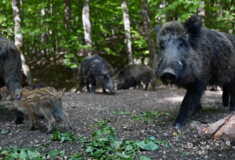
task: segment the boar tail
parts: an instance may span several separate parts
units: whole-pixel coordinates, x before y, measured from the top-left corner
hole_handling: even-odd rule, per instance
[[[63,88],[62,93],[59,98],[62,98],[66,89],[67,88]]]

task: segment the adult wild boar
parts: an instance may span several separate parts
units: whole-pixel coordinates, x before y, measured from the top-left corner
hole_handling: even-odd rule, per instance
[[[1,37],[0,35],[0,87],[2,87],[6,85],[8,89],[12,100],[13,100],[13,97],[16,90],[21,88],[21,63],[20,52],[14,44],[9,40],[4,37]],[[18,124],[22,123],[24,117],[23,113],[17,112],[15,114],[15,123]]]
[[[82,92],[82,89],[84,81],[86,81],[87,90],[90,91],[89,86],[90,83],[92,87],[92,93],[95,94],[95,90],[96,82],[98,82],[101,86],[103,90],[103,93],[106,93],[106,89],[108,89],[111,94],[115,93],[115,87],[112,78],[114,75],[116,71],[116,69],[113,69],[111,65],[105,60],[101,57],[97,55],[92,55],[94,56],[84,58],[84,59],[81,63],[78,70],[79,88],[80,92]]]
[[[145,65],[141,65],[133,64],[134,65],[129,65],[124,68],[124,69],[119,72],[118,77],[117,85],[117,89],[129,89],[130,87],[134,87],[135,90],[136,86],[137,85],[142,88],[144,87],[141,84],[141,80],[145,85],[145,89],[143,90],[147,90],[149,83],[151,83],[154,90],[155,88],[155,83],[153,79],[152,69],[149,67]]]
[[[177,127],[183,126],[190,111],[193,112],[199,113],[201,108],[201,97],[206,89],[207,85],[218,85],[223,86],[226,90],[223,101],[227,101],[230,93],[230,105],[229,114],[235,111],[235,86],[235,37],[226,33],[210,30],[202,27],[201,22],[197,16],[193,14],[183,25],[175,21],[167,23],[161,27],[156,27],[156,32],[158,36],[158,44],[160,47],[160,51],[157,55],[155,61],[154,71],[157,77],[165,84],[174,84],[187,90],[186,94],[182,102],[179,113],[173,125]]]

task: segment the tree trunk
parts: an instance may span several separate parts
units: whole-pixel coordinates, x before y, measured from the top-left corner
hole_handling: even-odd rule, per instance
[[[71,26],[72,26],[71,21],[71,16],[72,12],[71,9],[71,5],[70,0],[64,0],[64,20],[65,28],[68,32],[69,30],[69,34],[67,34],[67,36],[65,38],[68,43],[70,41],[69,45],[70,44],[72,44],[72,42],[70,40],[70,35],[72,34],[73,30]],[[75,81],[77,77],[77,73],[75,69],[72,69],[73,74],[73,78]],[[68,52],[71,53],[73,53],[75,55],[77,51],[75,50],[77,49],[72,49],[68,48]],[[74,64],[76,64],[76,58],[74,57],[72,61],[73,61]]]
[[[28,65],[26,64],[25,59],[23,52],[23,37],[21,33],[21,19],[20,4],[20,0],[13,0],[12,3],[13,12],[14,20],[14,30],[15,40],[15,44],[19,50],[21,54],[22,66],[23,72],[26,76],[28,79],[28,83],[30,84],[32,83],[32,79],[30,71]]]
[[[45,14],[45,9],[44,7],[41,11],[41,18],[42,16],[41,26],[44,26],[44,19],[43,21]],[[45,33],[42,33],[41,36],[41,45],[44,46],[45,46],[45,35],[46,37]],[[44,56],[46,56],[46,48],[43,48],[41,51],[41,55]]]
[[[123,16],[124,25],[125,33],[125,38],[127,46],[127,52],[128,60],[128,64],[133,64],[132,50],[131,41],[130,25],[130,23],[128,11],[126,0],[123,0],[122,3],[121,7],[122,5]]]
[[[21,32],[21,17],[20,13],[21,15],[20,8],[20,0],[13,0],[12,3],[13,12],[14,20],[15,25],[14,26],[15,44],[17,46],[21,53],[23,53],[23,38]]]
[[[70,31],[71,33],[72,31],[71,24],[70,20],[71,22],[71,7],[70,0],[64,0],[64,13],[65,25],[65,29]]]
[[[203,137],[209,138],[222,139],[222,140],[234,142],[235,140],[235,113],[233,113],[233,114],[229,116],[214,123],[208,124],[203,123],[196,121],[192,121],[192,122],[191,126],[197,129],[198,133]]]
[[[87,56],[91,56],[92,54],[92,41],[91,28],[89,8],[89,0],[84,0],[82,15],[83,23],[84,33],[85,41],[85,45],[89,48],[85,49],[85,53]]]
[[[52,53],[51,53],[53,56],[53,61],[54,65],[53,63],[54,69],[55,80],[58,84],[59,81],[57,69],[57,65],[56,52],[57,54],[56,41],[55,30],[53,26],[51,26],[52,29],[51,30],[52,46]],[[53,1],[55,0],[51,0],[50,8],[51,12],[51,18],[52,16],[54,20],[56,16],[55,15],[55,11]]]
[[[150,56],[150,61],[149,63],[152,68],[153,61],[155,56],[155,50],[153,40],[151,38],[152,29],[150,21],[148,14],[147,5],[147,0],[141,0],[141,7],[143,19],[145,34],[145,39],[146,39],[149,52]]]
[[[231,2],[231,6],[232,10],[231,8],[232,22],[232,34],[235,35],[235,7],[234,9],[235,5],[235,0],[232,0]]]

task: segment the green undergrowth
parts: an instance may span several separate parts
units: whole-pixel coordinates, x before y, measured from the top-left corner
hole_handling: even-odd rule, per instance
[[[106,123],[112,122],[107,119],[103,119],[98,121],[96,126],[92,127],[93,131],[90,138],[84,137],[77,137],[73,134],[68,132],[64,133],[60,133],[60,131],[53,132],[51,139],[51,141],[60,141],[60,143],[79,143],[78,148],[83,147],[86,153],[80,153],[73,155],[68,156],[69,159],[74,160],[82,160],[84,155],[84,154],[95,159],[104,160],[135,160],[133,159],[142,160],[148,160],[151,158],[138,154],[141,150],[152,151],[159,149],[159,144],[163,144],[167,145],[167,140],[158,140],[153,137],[146,138],[142,141],[136,140],[128,140],[124,139],[119,141],[115,135],[118,131],[113,127],[112,127]],[[44,147],[42,144],[39,148],[18,148],[15,146],[12,148],[7,147],[0,150],[0,159],[8,160],[19,159],[44,159],[49,156],[51,160],[52,159],[57,156],[57,157],[61,157],[65,155],[65,150],[61,151],[53,150],[49,153],[41,153],[40,149]]]
[[[138,114],[133,114],[130,112],[128,112],[124,110],[121,110],[117,112],[111,112],[114,114],[125,115],[129,115],[133,116],[130,118],[135,121],[145,122],[149,122],[154,120],[154,119],[159,117],[162,116],[168,116],[171,114],[162,112],[154,111],[149,111]]]

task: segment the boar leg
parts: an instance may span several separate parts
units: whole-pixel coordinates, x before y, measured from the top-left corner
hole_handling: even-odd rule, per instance
[[[224,107],[228,107],[229,105],[229,100],[230,96],[229,98],[230,86],[227,84],[226,83],[223,87],[223,90],[222,99]]]
[[[94,78],[90,78],[89,80],[91,84],[92,88],[92,93],[95,94],[96,80]]]
[[[150,82],[152,86],[152,87],[155,91],[155,81],[151,79]]]
[[[144,80],[143,79],[143,84],[144,82],[145,86],[144,90],[148,90],[147,89],[149,85],[149,82]],[[143,87],[142,86],[142,88],[143,88]]]
[[[79,91],[82,92],[83,85],[84,81],[84,77],[80,75],[78,77],[79,81],[78,79],[79,83]]]
[[[102,91],[103,89],[103,93],[107,93],[105,89],[103,87]]]
[[[31,123],[30,129],[33,130],[35,129],[35,125],[37,121],[37,115],[32,112],[28,112]]]
[[[139,87],[139,89],[143,89],[143,84],[142,86],[141,81],[140,79],[137,83],[137,84]]]
[[[87,79],[86,83],[87,91],[90,92],[89,81]]]
[[[48,130],[45,132],[50,133],[51,133],[52,130],[56,121],[52,114],[52,111],[49,109],[48,108],[51,108],[49,107],[47,108],[45,108],[43,109],[43,113],[48,122]]]
[[[10,96],[11,96],[11,101],[13,101],[13,98],[16,90],[19,89],[20,89],[20,84],[16,82],[11,82],[7,84],[7,88],[8,88]],[[22,112],[18,111],[16,112],[15,113],[15,124],[22,124],[24,120],[24,114]]]
[[[145,85],[144,91],[145,89],[146,91],[149,85],[150,79],[148,78],[143,78],[142,80]]]
[[[196,108],[197,111],[199,107],[200,108],[201,103],[200,102],[201,97],[206,88],[200,85],[191,85],[195,87],[187,89],[187,92],[185,96],[181,105],[181,107],[178,115],[173,125],[174,126],[178,128],[184,125],[185,125],[186,120],[190,111],[194,112]]]
[[[200,115],[200,111],[204,111],[203,110],[201,103],[194,109],[194,111],[193,115],[198,116]]]

